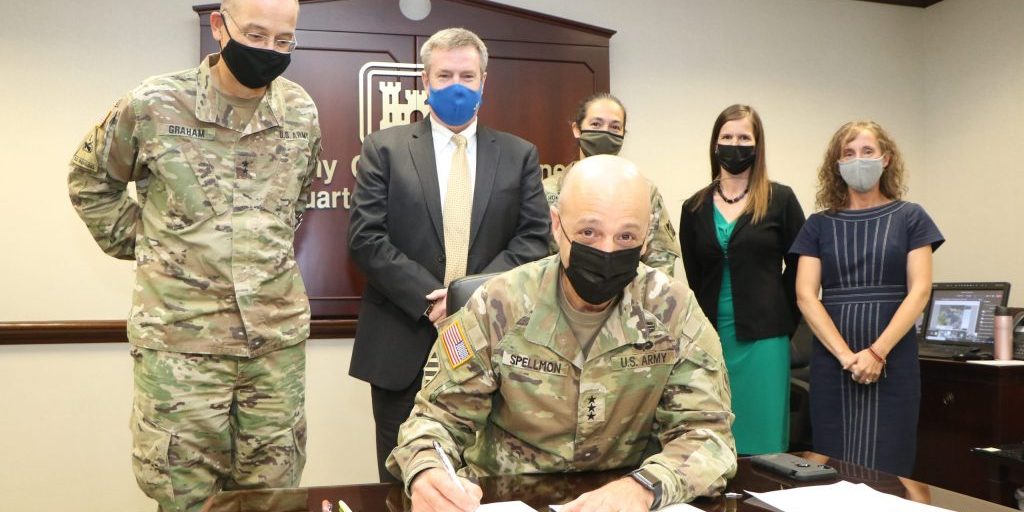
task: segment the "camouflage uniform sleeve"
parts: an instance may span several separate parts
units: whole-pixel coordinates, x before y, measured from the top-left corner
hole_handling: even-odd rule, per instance
[[[313,120],[314,128],[310,133],[316,135],[311,138],[309,149],[309,157],[306,172],[303,177],[303,181],[299,198],[295,206],[295,219],[294,226],[297,231],[307,206],[307,199],[309,196],[322,149],[322,135],[319,128],[318,119]]]
[[[475,442],[477,432],[483,428],[492,407],[492,395],[497,389],[497,383],[490,359],[490,332],[485,305],[487,293],[485,287],[478,290],[461,310],[451,318],[441,330],[431,355],[440,360],[440,369],[417,394],[412,412],[399,431],[397,446],[387,459],[387,466],[391,473],[402,479],[408,494],[414,476],[427,469],[442,466],[433,449],[433,441],[438,441],[458,469],[462,464],[462,453]],[[449,355],[449,349],[445,348],[455,338],[449,337],[449,343],[443,341],[447,332],[466,342],[471,349],[467,360],[460,363],[457,354]]]
[[[660,270],[673,277],[677,260],[680,256],[680,245],[679,240],[669,218],[666,213],[662,196],[656,187],[652,183],[651,188],[651,224],[647,239],[647,247],[645,252],[642,256],[642,260],[646,265]]]
[[[128,194],[127,183],[145,178],[145,168],[137,162],[139,143],[136,132],[136,116],[131,96],[127,96],[118,102],[101,123],[89,130],[70,162],[68,184],[71,203],[86,225],[94,239],[104,252],[119,259],[134,259],[135,236],[140,222],[141,208]]]
[[[657,476],[663,483],[663,504],[687,502],[699,496],[714,496],[724,489],[726,480],[736,473],[735,443],[731,430],[733,419],[730,390],[719,338],[693,298],[692,293],[687,292],[689,296],[680,337],[683,354],[671,373],[655,415],[663,451],[645,460],[643,466]]]
[[[545,197],[549,207],[556,207],[558,200],[564,172],[563,173],[553,174],[542,181]],[[550,233],[548,247],[548,255],[558,254],[559,249],[556,243],[552,225],[552,232]]]

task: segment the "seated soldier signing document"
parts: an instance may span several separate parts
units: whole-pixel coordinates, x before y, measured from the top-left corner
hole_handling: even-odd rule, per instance
[[[465,477],[528,473],[534,474],[636,468],[631,474],[578,497],[563,508],[563,512],[614,511],[644,511],[719,493],[736,470],[729,387],[718,336],[685,284],[639,262],[650,218],[649,185],[631,162],[616,156],[602,155],[584,159],[569,171],[558,204],[551,209],[552,228],[560,253],[510,270],[484,284],[462,309],[441,326],[433,351],[440,363],[436,374],[428,374],[409,418],[401,427],[397,447],[388,459],[388,469],[403,480],[415,511],[474,510],[482,497],[481,489]],[[434,442],[451,458],[460,478],[448,476]]]

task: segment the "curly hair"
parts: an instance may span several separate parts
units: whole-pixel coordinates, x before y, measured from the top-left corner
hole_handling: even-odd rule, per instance
[[[833,136],[825,152],[823,161],[818,170],[818,188],[816,196],[816,208],[833,211],[849,207],[849,188],[840,174],[838,165],[844,147],[864,132],[870,132],[877,140],[881,153],[890,159],[880,179],[879,188],[882,195],[891,200],[900,200],[907,190],[904,180],[905,171],[903,157],[891,136],[875,121],[857,121],[844,124]]]

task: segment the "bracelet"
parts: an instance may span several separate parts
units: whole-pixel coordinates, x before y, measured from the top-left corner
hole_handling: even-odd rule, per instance
[[[884,365],[886,364],[886,360],[877,354],[874,349],[870,346],[866,348],[870,353],[876,360],[876,361],[881,363]]]

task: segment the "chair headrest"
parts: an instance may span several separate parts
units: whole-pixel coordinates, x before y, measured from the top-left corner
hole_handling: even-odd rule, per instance
[[[463,307],[474,292],[483,284],[501,273],[489,273],[483,274],[469,275],[455,280],[450,283],[448,288],[446,305],[448,314],[451,315]]]

